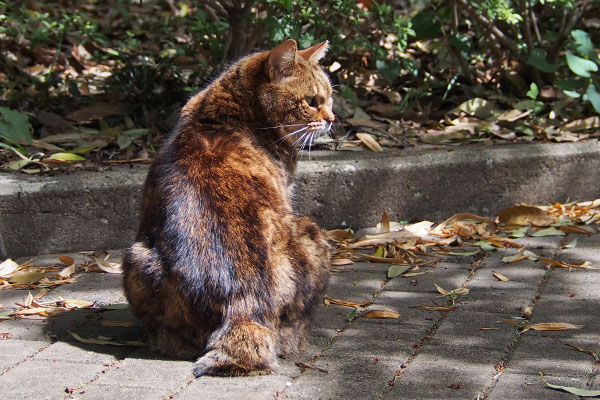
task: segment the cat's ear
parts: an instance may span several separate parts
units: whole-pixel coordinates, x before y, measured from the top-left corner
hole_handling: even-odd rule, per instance
[[[328,43],[327,39],[326,41],[320,43],[304,50],[298,51],[298,55],[299,55],[308,61],[317,62],[321,60],[325,55],[328,49]]]
[[[296,41],[292,39],[288,39],[277,46],[273,49],[271,51],[266,65],[267,73],[272,80],[288,75],[295,66],[296,62],[297,45]]]

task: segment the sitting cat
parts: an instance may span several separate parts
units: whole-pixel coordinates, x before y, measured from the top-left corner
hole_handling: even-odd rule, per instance
[[[333,122],[331,88],[328,78],[317,64],[327,50],[327,41],[301,51],[291,38],[271,50],[247,56],[234,63],[219,77],[184,106],[176,129],[165,140],[150,169],[145,186],[141,223],[136,241],[126,253],[123,264],[125,293],[133,311],[146,328],[151,347],[164,354],[179,357],[200,357],[194,365],[194,375],[247,375],[272,372],[277,366],[277,357],[292,353],[301,348],[307,337],[310,316],[327,285],[330,265],[329,247],[321,229],[308,218],[295,215],[290,204],[290,179],[295,167],[298,146],[329,130]]]

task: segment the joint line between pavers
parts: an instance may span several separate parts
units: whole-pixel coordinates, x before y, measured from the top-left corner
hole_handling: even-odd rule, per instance
[[[46,349],[51,346],[52,343],[48,343],[48,345],[42,348],[37,350],[33,353],[29,355],[22,360],[11,366],[5,370],[1,372],[0,371],[0,376],[4,375],[4,374],[22,364],[30,360],[38,354]]]
[[[482,392],[481,395],[483,399],[487,398],[494,389],[501,375],[509,364],[511,359],[519,345],[521,336],[517,331],[516,335],[509,345],[504,355],[493,367],[499,372],[491,378],[490,382]],[[539,284],[535,295],[528,307],[529,307],[531,311],[530,320],[535,310],[535,306],[538,301],[550,278],[554,269],[553,265],[548,265],[546,272]],[[568,235],[565,235],[558,246],[554,251],[553,257],[557,256],[567,239]]]
[[[312,363],[318,360],[324,352],[334,344],[338,337],[340,337],[345,331],[359,316],[358,314],[351,319],[352,320],[346,322],[344,326],[340,329],[336,330],[336,334],[331,337],[320,351],[319,353],[309,359],[307,362]],[[385,288],[386,284],[391,280],[386,278],[381,283],[380,288],[374,291],[371,298],[371,304],[374,303],[377,298]],[[274,395],[274,399],[278,399],[284,394],[288,387],[287,385],[282,389],[277,391]],[[292,382],[298,380],[302,375],[303,371],[300,371],[298,374],[292,377]]]
[[[400,369],[397,370],[392,378],[388,381],[387,385],[379,396],[380,400],[390,391],[391,391],[397,380],[401,377],[404,372],[420,353],[422,351],[426,344],[434,335],[448,314],[454,311],[442,311],[441,315],[435,323],[426,331],[424,336],[414,347],[414,351],[405,362],[400,365]],[[487,255],[485,255],[472,263],[469,274],[461,286],[465,288],[474,277],[476,272],[480,267],[480,266],[487,257]]]

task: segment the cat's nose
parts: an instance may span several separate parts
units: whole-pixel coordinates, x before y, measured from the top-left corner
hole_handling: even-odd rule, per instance
[[[331,123],[331,122],[335,121],[335,117],[331,109],[327,107],[324,107],[324,112],[325,116],[323,117],[326,121]]]

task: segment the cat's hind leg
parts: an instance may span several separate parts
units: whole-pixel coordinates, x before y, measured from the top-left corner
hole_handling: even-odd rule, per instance
[[[209,340],[206,353],[195,362],[194,367],[195,378],[204,375],[231,376],[268,374],[277,368],[276,354],[277,355],[276,337],[272,330],[267,327],[249,319],[243,317],[230,319],[218,330],[214,332]]]

